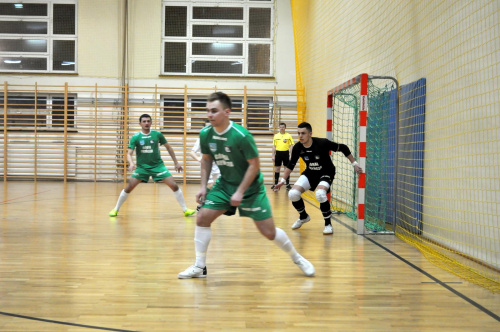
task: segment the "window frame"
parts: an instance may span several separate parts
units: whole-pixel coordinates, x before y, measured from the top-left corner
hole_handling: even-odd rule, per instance
[[[274,77],[275,37],[275,14],[276,16],[275,0],[264,1],[238,0],[219,2],[201,2],[194,0],[185,1],[171,0],[162,0],[161,63],[161,75],[170,76],[221,76],[244,77]],[[238,20],[225,19],[223,20],[193,19],[193,7],[215,7],[213,6],[230,8],[237,7],[243,8],[243,20]],[[187,7],[186,26],[186,36],[165,36],[165,18],[166,7]],[[250,8],[266,8],[270,9],[269,38],[252,38],[248,37],[250,28]],[[193,44],[200,43],[235,43],[244,45],[242,55],[193,55]],[[269,45],[270,50],[269,59],[269,73],[264,74],[254,73],[249,73],[249,48],[251,44],[264,44]],[[185,55],[185,64],[186,70],[183,72],[173,72],[165,70],[165,45],[169,42],[185,43],[186,54]],[[193,37],[193,25],[207,25],[222,26],[241,25],[243,28],[243,37]],[[241,73],[227,73],[193,72],[193,61],[231,61],[242,65]]]
[[[29,4],[47,4],[47,16],[41,16],[32,15],[28,16],[0,15],[0,21],[5,21],[14,22],[18,21],[31,22],[47,22],[47,34],[41,34],[4,33],[0,33],[0,39],[21,40],[45,40],[47,47],[46,52],[36,52],[8,51],[0,52],[0,61],[7,61],[9,57],[14,61],[21,59],[45,59],[46,63],[45,69],[9,69],[1,68],[0,72],[5,73],[22,73],[71,74],[78,73],[78,0],[30,0]],[[66,4],[75,6],[74,30],[75,34],[54,34],[54,5],[62,5]],[[54,69],[54,59],[56,56],[54,52],[54,41],[74,41],[74,69],[70,70],[60,70]],[[23,3],[23,2],[12,0],[4,0],[4,3]]]
[[[255,96],[247,97],[247,104],[244,105],[244,96],[230,96],[233,103],[232,115],[231,120],[236,123],[240,124],[244,123],[247,128],[253,132],[273,132],[272,124],[272,120],[274,108],[274,101],[273,97],[265,96]],[[174,125],[167,124],[167,121],[177,121],[184,120],[184,113],[174,112],[170,115],[168,115],[168,109],[164,107],[167,100],[179,102],[179,107],[176,107],[177,110],[185,107],[184,96],[175,94],[170,95],[166,94],[160,96],[160,103],[162,106],[160,130],[169,132],[176,131],[183,131],[183,129]],[[201,103],[206,104],[206,99],[195,95],[187,96],[187,102],[186,129],[191,131],[203,128],[204,122],[206,118],[206,109],[199,109],[199,106],[193,106],[193,103]],[[255,127],[248,125],[252,123],[258,123],[264,119],[261,113],[256,112],[253,118],[251,109],[257,110],[258,107],[251,106],[260,106],[257,104],[267,104],[269,107],[269,112],[267,117],[268,127],[256,125]],[[168,119],[167,116],[173,117]],[[246,114],[246,119],[243,118]]]

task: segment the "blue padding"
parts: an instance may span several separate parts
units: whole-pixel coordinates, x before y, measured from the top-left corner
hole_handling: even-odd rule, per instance
[[[425,115],[426,82],[426,78],[422,78],[415,82],[400,87],[400,97],[398,155],[397,212],[398,225],[419,235],[423,231],[422,218],[423,190],[424,137]]]

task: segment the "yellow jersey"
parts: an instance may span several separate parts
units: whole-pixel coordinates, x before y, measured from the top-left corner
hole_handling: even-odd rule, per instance
[[[288,151],[291,145],[295,144],[294,143],[292,136],[288,133],[282,134],[279,131],[278,133],[274,135],[273,143],[276,147],[276,151]]]

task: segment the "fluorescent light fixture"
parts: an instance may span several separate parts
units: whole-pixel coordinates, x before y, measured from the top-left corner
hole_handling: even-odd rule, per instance
[[[232,49],[236,46],[235,45],[234,43],[222,43],[216,42],[211,44],[211,47],[215,49]]]
[[[7,60],[9,59],[5,60],[4,59],[4,63],[11,64],[17,64],[21,63],[21,60]]]
[[[15,8],[21,9],[22,7],[23,9],[23,4],[21,3],[16,3],[14,4]]]
[[[76,63],[73,61],[64,61],[60,64],[63,66],[73,65]]]

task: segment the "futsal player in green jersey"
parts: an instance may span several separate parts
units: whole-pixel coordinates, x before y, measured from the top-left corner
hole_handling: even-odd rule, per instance
[[[225,213],[234,214],[237,208],[241,216],[252,218],[257,228],[263,236],[272,241],[290,256],[306,276],[313,276],[315,272],[314,266],[297,252],[287,235],[282,229],[275,227],[270,204],[266,194],[256,144],[251,134],[243,127],[230,120],[231,107],[231,100],[227,95],[221,92],[217,92],[210,95],[207,102],[207,114],[211,125],[202,129],[200,133],[200,142],[202,155],[201,166],[201,187],[196,196],[198,203],[204,203],[198,214],[194,237],[196,257],[196,263],[177,275],[179,279],[202,278],[207,277],[206,255],[211,236],[211,224],[221,215]],[[217,162],[221,176],[207,195],[207,184],[213,161]]]
[[[161,156],[159,146],[161,145],[165,147],[174,162],[176,171],[181,173],[182,167],[177,160],[174,151],[160,131],[151,130],[152,118],[147,113],[140,116],[139,122],[142,130],[134,135],[131,139],[128,147],[127,160],[129,165],[128,170],[133,172],[127,186],[122,190],[115,207],[109,212],[109,216],[113,217],[117,216],[119,210],[131,192],[141,182],[148,182],[151,176],[155,182],[161,181],[171,188],[177,201],[183,210],[185,216],[190,216],[197,211],[187,208],[182,192],[176,183],[171,174],[165,166]],[[134,161],[132,155],[136,149],[137,161],[137,167]]]

